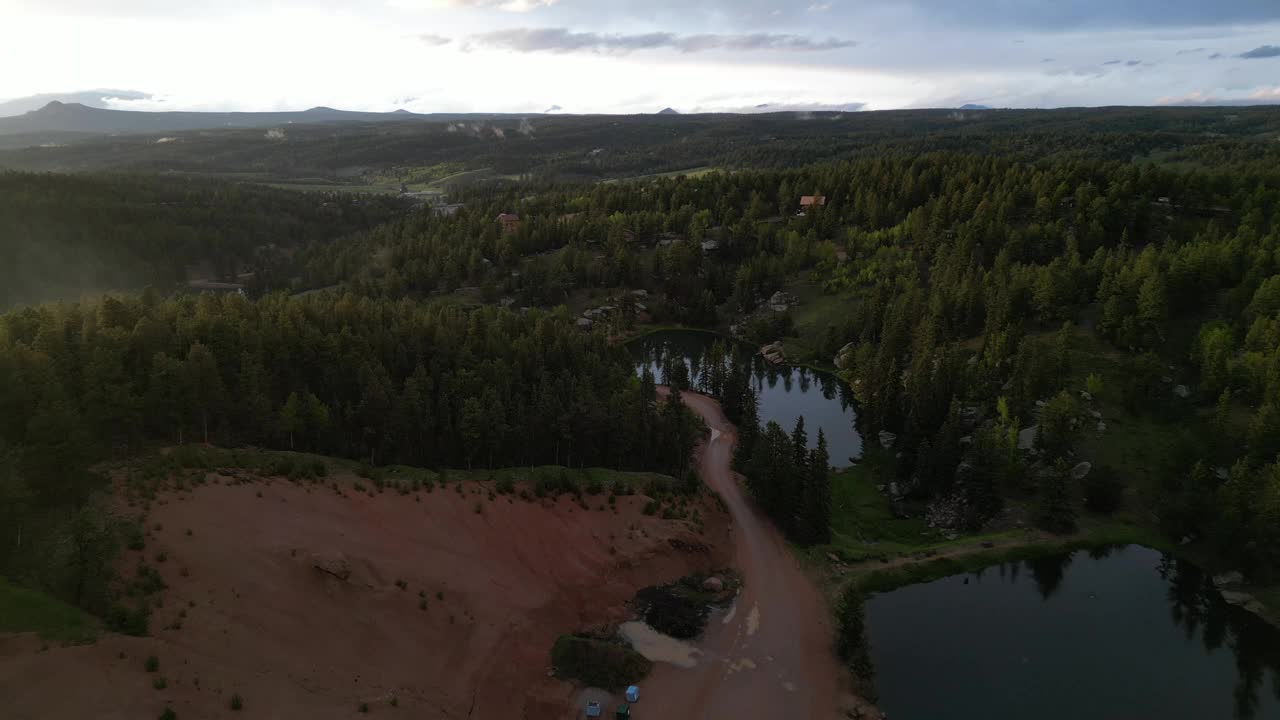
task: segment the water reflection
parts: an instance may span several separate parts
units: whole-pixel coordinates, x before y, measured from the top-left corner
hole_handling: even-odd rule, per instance
[[[713,334],[693,331],[664,331],[640,338],[629,345],[636,359],[637,373],[647,366],[659,383],[667,383],[674,379],[697,389],[709,380],[707,374],[716,364],[712,358],[713,346],[718,342],[723,344],[731,359],[749,369],[749,381],[759,398],[759,412],[762,422],[775,421],[789,431],[798,417],[804,416],[809,432],[810,446],[816,443],[816,426],[823,429],[828,441],[832,464],[838,467],[861,457],[861,439],[855,428],[856,414],[853,394],[847,385],[831,374],[793,366],[775,366],[767,362],[748,346]]]
[[[1035,717],[1039,720],[1161,718],[1194,720],[1232,717],[1243,720],[1280,717],[1280,631],[1249,613],[1225,603],[1209,576],[1193,565],[1147,548],[1128,546],[1045,556],[904,588],[872,597],[867,603],[867,625],[882,708],[898,720]]]

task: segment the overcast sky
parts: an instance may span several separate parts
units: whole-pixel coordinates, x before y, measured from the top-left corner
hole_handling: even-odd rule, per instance
[[[0,0],[0,99],[115,87],[138,92],[106,103],[114,107],[142,109],[302,109],[318,105],[365,110],[542,112],[556,106],[567,112],[653,112],[669,105],[683,112],[744,109],[949,107],[969,103],[1006,107],[1049,107],[1077,105],[1280,102],[1280,0],[636,0]]]

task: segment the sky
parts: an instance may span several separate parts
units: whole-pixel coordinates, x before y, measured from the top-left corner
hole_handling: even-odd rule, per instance
[[[1280,0],[561,0],[0,0],[0,99],[104,88],[102,106],[146,110],[299,110],[321,105],[358,111],[637,113],[672,107],[682,112],[943,107],[977,104],[999,107],[1280,103]]]

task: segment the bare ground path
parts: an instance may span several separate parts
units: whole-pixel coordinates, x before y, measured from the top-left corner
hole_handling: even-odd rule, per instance
[[[687,405],[702,417],[712,432],[700,455],[699,470],[705,482],[725,500],[733,526],[734,562],[744,578],[744,587],[731,612],[720,618],[713,617],[699,645],[698,665],[690,669],[659,662],[646,683],[641,703],[636,709],[636,718],[664,718],[698,720],[761,718],[825,719],[836,717],[840,675],[833,651],[829,608],[809,577],[805,574],[775,526],[744,497],[730,465],[737,432],[714,400],[688,391],[682,395]]]

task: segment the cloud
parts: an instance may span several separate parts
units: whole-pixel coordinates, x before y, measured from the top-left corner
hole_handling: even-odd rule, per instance
[[[1119,60],[1111,60],[1103,63],[1103,65],[1117,65],[1122,64],[1123,61]]]
[[[1186,49],[1177,51],[1176,55],[1182,55],[1202,53],[1207,51],[1207,48],[1201,47],[1196,48]]]
[[[434,47],[442,46],[450,43],[452,39],[447,37],[429,33],[417,35],[417,39],[427,45]]]
[[[1242,53],[1238,57],[1248,59],[1258,59],[1280,57],[1280,46],[1268,45],[1264,45]]]
[[[695,107],[691,112],[696,113],[721,113],[744,114],[780,113],[786,112],[795,113],[830,112],[857,112],[866,108],[866,103],[860,102],[837,103],[803,102],[774,102],[751,105],[733,106],[708,105]]]
[[[855,42],[833,38],[818,40],[797,35],[764,33],[742,34],[704,34],[682,35],[666,32],[656,32],[641,34],[610,34],[591,32],[574,32],[564,28],[517,28],[473,35],[469,40],[478,45],[520,52],[540,52],[563,53],[581,51],[619,55],[641,50],[670,49],[685,53],[693,53],[712,50],[814,52],[853,47]]]
[[[543,112],[546,113],[551,113],[558,112],[563,110],[562,106],[557,104],[553,104]]]
[[[487,9],[492,8],[508,12],[522,13],[553,6],[559,0],[391,0],[390,5],[405,9]]]
[[[1136,66],[1141,64],[1141,60],[1128,60],[1124,65],[1131,67]]]
[[[1162,97],[1156,100],[1156,105],[1189,106],[1240,106],[1271,105],[1280,104],[1280,86],[1258,88],[1246,96],[1228,97],[1222,97],[1203,91],[1197,91],[1182,96]]]
[[[1223,57],[1222,53],[1217,52],[1210,54],[1209,59],[1214,60],[1219,59]]]

